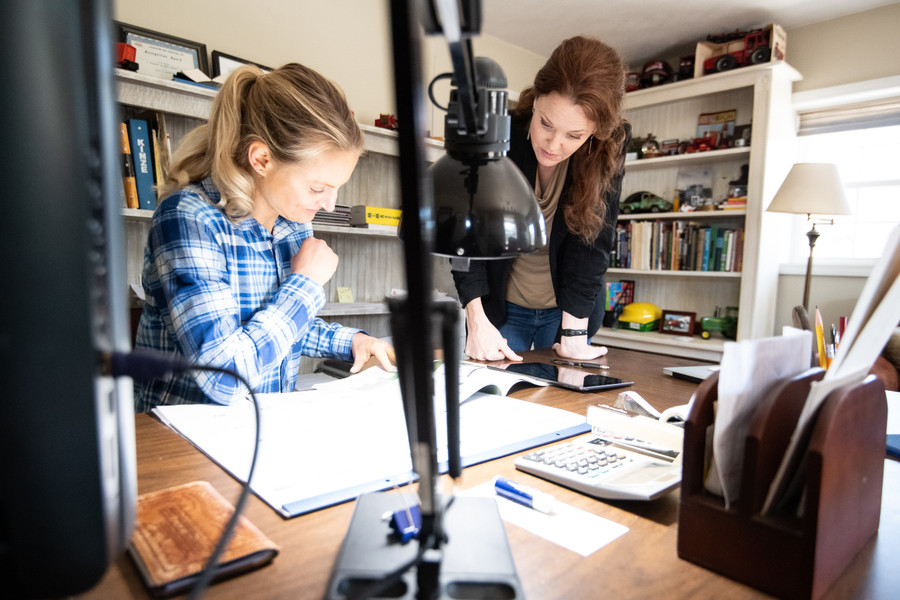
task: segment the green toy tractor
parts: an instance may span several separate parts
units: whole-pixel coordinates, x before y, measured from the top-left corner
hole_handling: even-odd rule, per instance
[[[733,306],[725,307],[724,314],[720,306],[715,309],[715,315],[711,317],[703,317],[700,324],[701,330],[700,336],[704,339],[709,339],[712,332],[720,332],[727,339],[736,340],[738,316],[738,307]]]

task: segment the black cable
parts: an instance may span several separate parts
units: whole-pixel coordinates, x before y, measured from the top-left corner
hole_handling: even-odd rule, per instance
[[[249,383],[242,375],[230,369],[205,365],[194,365],[182,357],[144,349],[137,349],[130,353],[122,353],[114,352],[103,357],[108,371],[113,377],[126,375],[141,380],[164,379],[193,370],[223,373],[239,380],[248,390],[254,407],[256,426],[254,449],[248,474],[234,507],[233,513],[226,525],[215,548],[192,589],[189,598],[193,600],[200,598],[215,577],[217,564],[233,533],[250,493],[250,485],[256,466],[259,449],[261,415],[258,399]]]
[[[250,484],[255,470],[259,449],[261,415],[258,400],[252,388],[247,380],[237,372],[224,368],[194,365],[193,370],[217,372],[233,376],[240,381],[248,389],[254,407],[256,426],[254,449],[247,477],[243,484],[232,515],[225,527],[219,541],[191,592],[189,598],[192,600],[200,598],[212,581],[215,575],[215,568],[233,533],[250,493]]]

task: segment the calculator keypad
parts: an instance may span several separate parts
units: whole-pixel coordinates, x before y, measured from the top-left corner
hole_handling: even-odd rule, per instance
[[[568,471],[589,478],[596,478],[611,472],[633,462],[633,459],[603,440],[595,439],[587,442],[567,442],[553,446],[538,449],[524,456],[525,460]]]
[[[538,448],[515,459],[514,463],[517,469],[576,490],[596,498],[615,500],[654,500],[678,486],[681,477],[681,466],[670,461],[658,459],[641,452],[623,448],[622,444],[638,445],[647,442],[607,432],[597,432],[582,437]]]

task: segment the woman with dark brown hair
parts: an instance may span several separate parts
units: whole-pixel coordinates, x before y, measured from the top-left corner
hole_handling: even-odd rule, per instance
[[[549,232],[549,244],[539,252],[505,260],[473,261],[468,272],[453,271],[455,284],[466,313],[467,330],[466,355],[478,360],[522,359],[516,352],[551,347],[562,357],[589,360],[607,353],[606,347],[590,346],[590,337],[599,329],[604,313],[604,277],[614,241],[625,154],[632,132],[622,113],[626,67],[616,51],[598,40],[580,36],[563,41],[536,75],[533,86],[523,91],[513,112],[510,157],[534,186]]]

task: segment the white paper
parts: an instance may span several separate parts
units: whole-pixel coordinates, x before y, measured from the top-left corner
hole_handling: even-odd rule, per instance
[[[724,497],[726,508],[739,498],[745,441],[754,414],[767,389],[776,382],[797,375],[808,368],[812,349],[812,337],[810,331],[798,331],[793,335],[726,343],[719,371],[718,398],[713,439],[712,467],[705,480],[705,487],[709,492]]]
[[[408,437],[397,374],[373,368],[353,376],[317,386],[314,390],[289,393],[258,395],[261,417],[259,456],[251,487],[256,494],[281,514],[289,514],[286,506],[301,500],[352,489],[363,484],[382,482],[378,490],[412,481],[413,477]],[[587,422],[584,416],[554,408],[492,394],[461,395],[460,418],[461,453],[464,460],[485,453],[496,455],[498,449]],[[216,405],[180,405],[156,407],[154,413],[238,479],[247,479],[255,438],[255,419],[252,403],[247,399],[228,407]],[[439,461],[447,461],[445,400],[435,394],[436,431]],[[514,379],[511,375],[481,369],[486,373],[465,378],[469,391],[478,377],[489,377],[505,386]],[[435,390],[443,388],[443,370],[435,372]]]
[[[505,498],[499,497],[494,493],[493,480],[464,491],[462,495],[496,498],[500,514],[504,521],[514,524],[545,539],[586,557],[629,531],[628,527],[557,501],[555,514],[549,515],[538,511]]]

